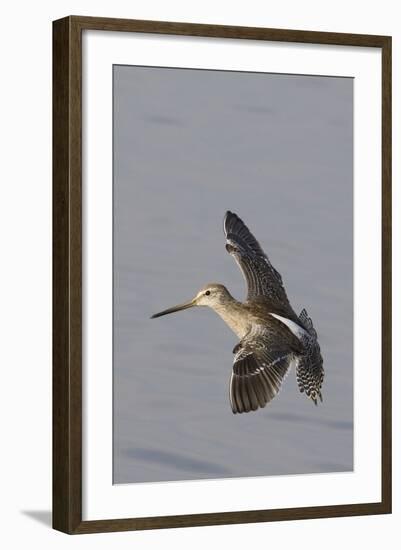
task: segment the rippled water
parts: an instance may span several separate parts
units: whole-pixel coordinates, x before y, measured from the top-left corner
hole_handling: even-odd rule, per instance
[[[114,67],[114,483],[344,471],[353,469],[352,258],[352,79],[125,67]],[[278,397],[263,410],[234,417],[229,406],[228,388],[236,337],[211,310],[200,307],[151,321],[149,315],[193,296],[199,287],[208,282],[223,282],[237,299],[244,299],[245,289],[241,274],[232,258],[225,252],[221,219],[228,208],[238,213],[250,227],[281,274],[293,307],[298,311],[306,307],[318,331],[326,373],[322,405],[317,407],[298,392],[294,372],[289,374]]]

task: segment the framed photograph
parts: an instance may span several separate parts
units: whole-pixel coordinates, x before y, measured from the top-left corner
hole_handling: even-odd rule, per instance
[[[53,22],[54,337],[53,402],[53,527],[70,534],[391,513],[391,37],[381,36],[71,16]]]

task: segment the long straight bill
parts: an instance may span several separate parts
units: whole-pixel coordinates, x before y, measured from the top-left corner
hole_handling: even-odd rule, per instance
[[[165,315],[180,311],[186,309],[190,308],[196,305],[194,301],[192,299],[192,301],[177,305],[162,311],[151,316],[151,319],[157,318]]]

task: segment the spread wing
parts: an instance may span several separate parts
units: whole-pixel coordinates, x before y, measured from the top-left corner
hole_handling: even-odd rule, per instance
[[[226,237],[226,250],[233,256],[240,268],[246,281],[248,289],[247,300],[249,301],[262,297],[267,298],[272,305],[276,305],[281,310],[287,310],[291,312],[291,316],[295,315],[289,303],[280,274],[272,265],[269,259],[255,238],[240,218],[235,214],[229,211],[225,214],[224,223],[224,230]]]
[[[261,327],[255,327],[250,333],[241,340],[238,350],[234,357],[233,369],[230,382],[230,402],[233,414],[253,411],[264,407],[277,395],[295,357],[294,352],[289,341],[282,337],[278,338],[274,333]]]

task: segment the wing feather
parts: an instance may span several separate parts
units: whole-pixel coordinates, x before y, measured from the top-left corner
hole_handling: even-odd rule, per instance
[[[293,312],[288,300],[283,284],[281,276],[278,272],[272,265],[269,259],[258,242],[241,219],[234,213],[227,211],[224,220],[224,230],[226,237],[226,249],[235,259],[246,281],[248,290],[247,301],[259,298],[268,298],[270,302],[275,303],[282,308],[289,310],[293,315]]]
[[[233,413],[243,413],[253,411],[266,406],[279,392],[283,381],[288,373],[291,362],[294,357],[293,353],[283,341],[281,348],[271,341],[271,333],[259,329],[252,332],[241,341],[241,346],[234,358],[233,369],[230,382],[230,402]],[[283,353],[283,349],[288,350]]]

